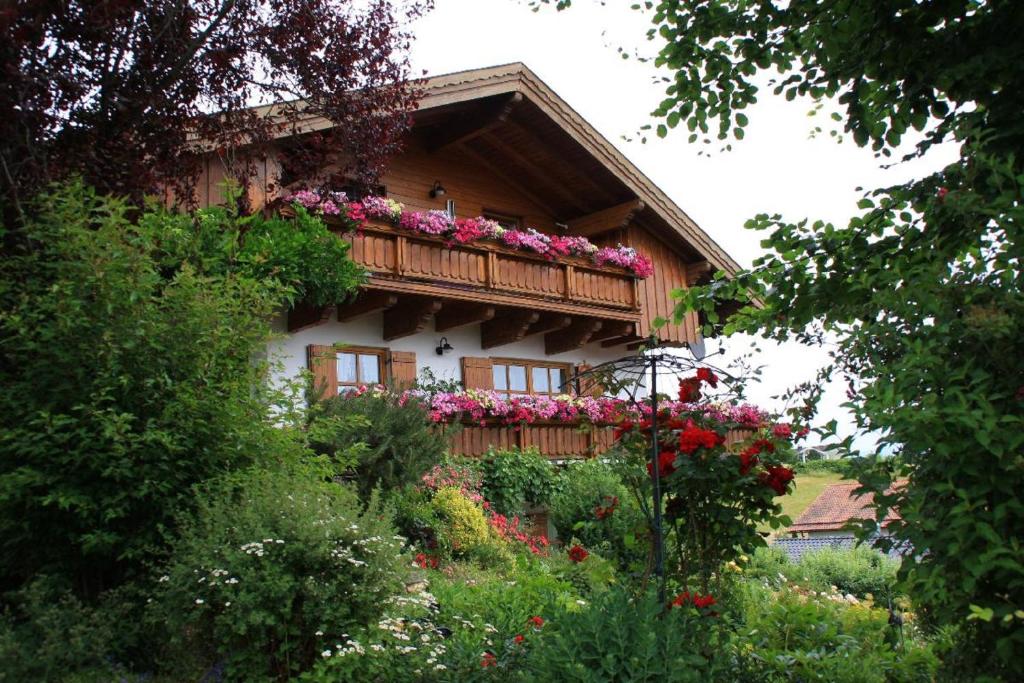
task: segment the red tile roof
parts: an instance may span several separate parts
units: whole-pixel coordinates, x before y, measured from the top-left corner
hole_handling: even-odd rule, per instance
[[[842,482],[829,485],[794,522],[786,531],[791,532],[832,531],[842,530],[849,520],[871,518],[874,512],[869,508],[874,495],[857,495],[853,493],[860,485],[856,482]],[[899,519],[899,514],[891,508],[881,526],[886,527],[890,521]],[[899,487],[905,482],[897,482],[894,486]]]

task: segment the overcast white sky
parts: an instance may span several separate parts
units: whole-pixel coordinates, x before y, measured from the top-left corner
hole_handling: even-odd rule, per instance
[[[850,143],[837,144],[826,135],[810,140],[811,128],[826,124],[826,115],[809,119],[810,101],[787,102],[762,89],[760,104],[747,111],[750,121],[745,138],[729,152],[688,144],[684,126],[664,140],[655,138],[646,144],[622,140],[650,121],[649,113],[662,98],[662,86],[653,84],[654,66],[633,60],[623,61],[614,48],[620,45],[652,50],[644,38],[649,25],[644,14],[630,10],[628,2],[612,2],[604,8],[595,2],[577,0],[572,10],[559,13],[549,8],[536,14],[518,0],[436,0],[435,10],[412,26],[416,36],[412,56],[414,68],[433,75],[521,60],[642,170],[744,267],[761,253],[758,234],[743,230],[744,221],[760,212],[779,212],[791,220],[806,217],[842,223],[854,213],[858,186],[870,188],[889,184],[923,172],[922,163],[884,171],[871,153]],[[793,344],[778,347],[765,343],[760,362],[767,365],[762,385],[747,390],[752,401],[769,408],[781,407],[770,398],[793,384],[810,379],[823,362],[826,354]],[[835,417],[851,431],[850,422],[840,407],[846,389],[835,385],[823,401],[822,422]],[[750,341],[733,338],[726,342],[729,351],[745,351]],[[927,164],[930,168],[942,160],[942,153]]]

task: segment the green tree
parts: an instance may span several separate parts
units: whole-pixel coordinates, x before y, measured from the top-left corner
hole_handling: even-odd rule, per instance
[[[272,317],[292,298],[344,297],[358,281],[359,270],[345,258],[345,246],[318,221],[301,213],[294,221],[240,216],[218,208],[187,215],[154,208],[140,213],[121,200],[102,197],[74,183],[41,196],[31,208],[19,242],[0,259],[0,565],[0,590],[12,590],[41,573],[61,578],[87,600],[138,575],[162,550],[176,514],[192,505],[192,485],[261,460],[293,457],[301,452],[300,431],[279,428],[290,417],[274,404],[280,396],[267,381],[268,362],[264,360]],[[297,262],[313,258],[312,275],[305,280]]]
[[[741,139],[748,120],[744,110],[756,100],[769,71],[776,96],[805,96],[835,108],[833,135],[892,158],[908,133],[916,130],[913,158],[944,142],[957,145],[960,158],[936,173],[867,193],[846,226],[760,214],[746,226],[764,232],[767,254],[731,281],[719,274],[707,285],[677,292],[679,314],[698,309],[711,331],[746,332],[815,344],[826,334],[839,341],[822,379],[834,373],[850,382],[850,406],[859,427],[883,433],[879,450],[895,450],[902,458],[884,461],[861,480],[877,493],[878,515],[897,505],[904,521],[891,527],[897,539],[910,542],[917,552],[903,564],[902,575],[932,623],[956,625],[965,639],[946,661],[947,669],[1018,680],[1024,675],[1024,662],[1014,655],[1024,648],[1024,502],[1018,496],[1024,481],[1024,314],[1021,272],[1024,168],[1024,6],[1014,0],[857,1],[665,0],[633,5],[653,20],[648,38],[660,47],[654,63],[669,72],[665,97],[654,113],[659,138],[685,124],[691,141]],[[718,318],[722,301],[750,301],[753,295],[761,305],[746,305],[726,320]],[[910,484],[893,494],[882,493],[895,476],[907,476]]]

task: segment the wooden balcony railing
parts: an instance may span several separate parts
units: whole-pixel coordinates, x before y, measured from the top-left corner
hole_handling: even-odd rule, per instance
[[[450,430],[446,435],[451,453],[475,458],[486,453],[489,448],[502,449],[536,447],[542,455],[554,460],[591,457],[607,450],[613,444],[613,428],[609,426],[596,426],[588,423],[538,422],[522,426],[511,426],[492,421],[486,424],[468,423],[458,430]],[[726,447],[732,448],[754,435],[754,430],[738,429],[729,432],[726,437]]]
[[[371,271],[370,288],[440,296],[456,296],[493,303],[522,306],[524,298],[535,300],[539,308],[570,313],[598,309],[621,319],[631,319],[639,310],[637,280],[628,270],[609,265],[599,267],[580,257],[566,257],[553,261],[536,254],[511,249],[492,243],[448,244],[443,238],[406,231],[381,223],[369,223],[363,230],[344,236],[352,243],[351,258]]]

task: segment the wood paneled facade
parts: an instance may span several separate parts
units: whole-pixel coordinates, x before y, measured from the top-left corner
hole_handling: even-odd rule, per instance
[[[288,331],[297,336],[326,325],[379,324],[380,346],[472,328],[480,343],[468,356],[487,351],[504,357],[503,348],[539,339],[538,356],[573,366],[585,362],[588,349],[623,355],[651,333],[654,318],[673,318],[672,290],[690,286],[718,269],[733,273],[739,266],[634,166],[522,64],[513,64],[429,78],[404,151],[392,159],[380,181],[388,197],[402,203],[407,211],[445,210],[451,201],[457,218],[497,214],[550,234],[585,236],[599,246],[629,245],[652,260],[655,274],[643,280],[616,266],[599,267],[580,257],[552,260],[492,243],[450,245],[445,240],[373,222],[357,233],[341,235],[352,244],[350,255],[370,273],[365,287],[354,300],[319,309],[298,305],[288,316]],[[475,425],[454,436],[453,449],[476,456],[489,444],[536,445],[553,458],[599,452],[609,444],[608,430],[567,425],[534,425],[518,431],[507,427]],[[253,207],[271,205],[283,191],[276,186],[277,162],[272,155],[257,164],[259,172],[248,190]],[[223,199],[218,185],[225,176],[224,164],[211,155],[199,184],[199,204],[215,204]],[[682,346],[698,339],[698,320],[691,316],[655,331],[666,345]],[[416,371],[415,352],[405,350],[395,379],[406,384]],[[302,124],[308,132],[329,125],[315,118]],[[443,196],[430,197],[436,182],[446,188]],[[324,338],[310,339],[309,347],[325,348]],[[284,133],[275,144],[282,150],[290,141]],[[359,342],[376,346],[376,339]]]

